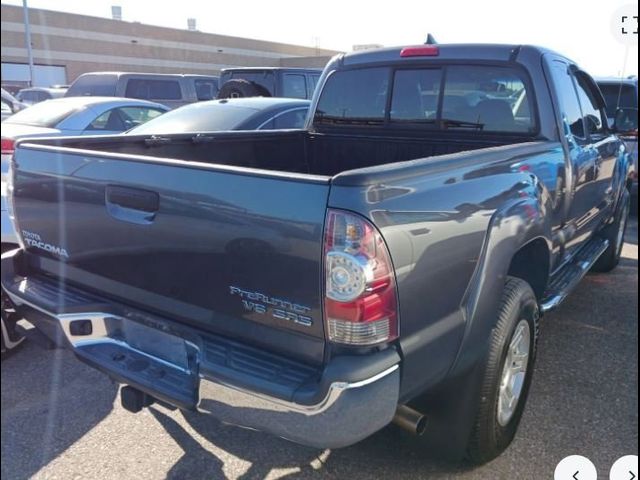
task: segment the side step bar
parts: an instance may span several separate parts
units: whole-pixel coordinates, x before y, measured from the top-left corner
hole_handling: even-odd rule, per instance
[[[609,245],[608,240],[600,238],[593,238],[575,255],[574,259],[554,275],[547,289],[541,302],[541,308],[542,312],[548,312],[557,308],[573,290],[596,262],[599,258],[607,249]]]

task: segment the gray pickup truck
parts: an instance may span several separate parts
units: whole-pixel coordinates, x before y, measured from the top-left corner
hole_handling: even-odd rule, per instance
[[[135,412],[155,402],[214,415],[222,421],[261,430],[313,447],[334,448],[353,444],[393,422],[418,435],[415,441],[446,446],[442,449],[481,464],[500,454],[515,436],[531,383],[541,314],[558,306],[589,270],[610,271],[619,263],[630,203],[625,185],[629,167],[628,151],[607,122],[602,95],[591,77],[564,56],[532,46],[458,45],[423,45],[338,55],[326,66],[315,94],[305,130],[23,140],[17,144],[10,175],[10,208],[23,246],[2,256],[2,285],[20,313],[50,338],[71,348],[78,358],[125,385],[121,391],[123,407]]]

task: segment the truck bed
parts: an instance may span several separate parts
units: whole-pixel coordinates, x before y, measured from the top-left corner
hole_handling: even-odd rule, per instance
[[[312,133],[305,131],[290,131],[286,132],[235,132],[167,135],[157,138],[134,136],[123,136],[59,140],[53,143],[64,147],[180,160],[202,163],[324,176],[333,176],[345,171],[441,155],[531,141],[531,137],[508,135],[480,136],[460,131],[436,134],[414,133],[391,137],[361,133],[343,134]]]

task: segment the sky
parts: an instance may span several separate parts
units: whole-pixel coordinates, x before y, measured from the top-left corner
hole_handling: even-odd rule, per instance
[[[199,31],[345,51],[350,51],[354,45],[375,43],[387,46],[418,44],[424,42],[427,33],[432,33],[439,43],[524,43],[545,46],[568,56],[593,75],[623,75],[638,74],[637,35],[634,46],[626,47],[613,36],[611,24],[614,14],[621,6],[631,5],[630,0],[482,0],[395,0],[382,2],[355,0],[155,0],[27,0],[30,7],[70,12],[110,18],[112,5],[122,6],[123,20],[176,28],[187,28],[187,18],[196,18]],[[3,3],[21,5],[21,0],[3,0]],[[638,2],[632,7],[637,17]]]

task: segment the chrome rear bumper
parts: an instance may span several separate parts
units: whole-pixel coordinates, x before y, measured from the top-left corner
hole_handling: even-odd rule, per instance
[[[385,426],[392,420],[398,403],[400,376],[398,354],[392,349],[365,356],[337,357],[320,371],[271,355],[265,364],[265,353],[260,351],[253,369],[251,348],[219,339],[212,339],[209,334],[145,314],[143,322],[134,312],[116,306],[100,311],[88,308],[84,312],[81,305],[92,306],[106,303],[79,291],[41,282],[35,277],[14,275],[12,256],[20,252],[2,255],[2,286],[15,303],[23,308],[25,316],[52,339],[60,340],[74,351],[78,358],[124,384],[130,385],[162,401],[184,409],[190,409],[213,415],[224,422],[264,431],[311,447],[334,448],[354,444]],[[55,300],[69,306],[72,312],[61,312],[51,306]],[[274,373],[268,378],[259,374],[270,368]],[[234,363],[243,363],[242,369],[234,367]],[[62,289],[51,293],[56,286]]]

